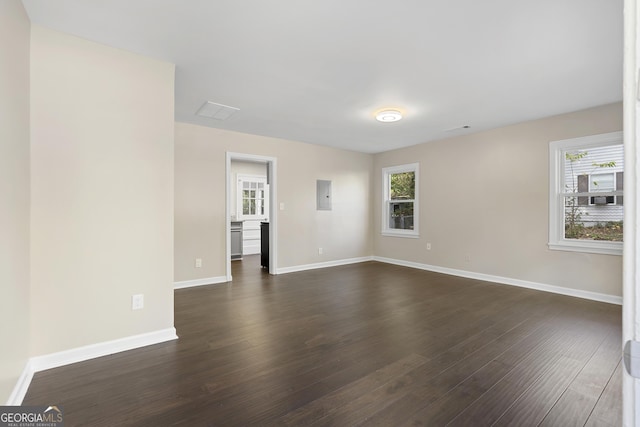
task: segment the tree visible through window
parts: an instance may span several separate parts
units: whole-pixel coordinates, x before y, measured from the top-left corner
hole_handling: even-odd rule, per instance
[[[622,241],[623,235],[623,197],[615,192],[623,190],[623,145],[614,145],[574,151],[564,151],[565,163],[564,167],[565,171],[565,213],[564,238],[571,239]],[[576,197],[575,193],[581,194]]]
[[[415,172],[403,172],[390,175],[390,191],[391,195],[390,212],[390,223],[389,228],[396,229],[413,229],[415,189]]]
[[[624,150],[621,131],[612,133],[552,142],[550,146],[550,175],[549,221],[549,248],[555,249],[612,254],[622,254],[624,208],[623,204],[624,162]]]

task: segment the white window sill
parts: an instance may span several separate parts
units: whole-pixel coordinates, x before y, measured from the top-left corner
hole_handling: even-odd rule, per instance
[[[623,253],[623,247],[621,242],[583,241],[572,241],[564,240],[559,242],[549,242],[548,247],[552,250],[557,250],[577,252],[590,253],[621,256]]]
[[[404,232],[396,231],[384,231],[381,233],[383,236],[392,237],[411,238],[415,238],[416,239],[420,237],[418,233],[416,232]]]

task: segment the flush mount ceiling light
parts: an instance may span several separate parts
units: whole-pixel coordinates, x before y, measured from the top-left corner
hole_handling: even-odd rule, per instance
[[[387,123],[394,122],[398,121],[402,119],[402,115],[400,111],[393,109],[386,109],[378,112],[376,115],[376,119],[380,122]]]

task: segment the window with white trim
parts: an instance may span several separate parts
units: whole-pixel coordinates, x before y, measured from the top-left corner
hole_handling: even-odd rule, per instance
[[[383,189],[382,200],[383,198],[382,215],[382,235],[404,237],[411,237],[415,238],[419,237],[418,228],[418,197],[419,163],[384,168],[382,169]]]
[[[551,142],[550,147],[549,233],[549,249],[620,255],[622,250],[624,208],[623,204],[624,160],[624,152],[622,132],[611,133]]]
[[[241,220],[265,220],[268,216],[268,186],[266,177],[262,176],[244,175],[238,175],[237,200],[237,218]]]

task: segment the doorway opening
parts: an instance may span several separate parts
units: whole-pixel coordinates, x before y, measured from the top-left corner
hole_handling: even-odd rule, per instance
[[[267,269],[270,274],[276,274],[277,262],[277,238],[276,193],[277,159],[272,157],[238,153],[227,152],[226,161],[226,277],[227,281],[232,281],[232,273],[231,264],[232,260],[242,259],[245,254],[252,258],[260,257],[262,268]]]

